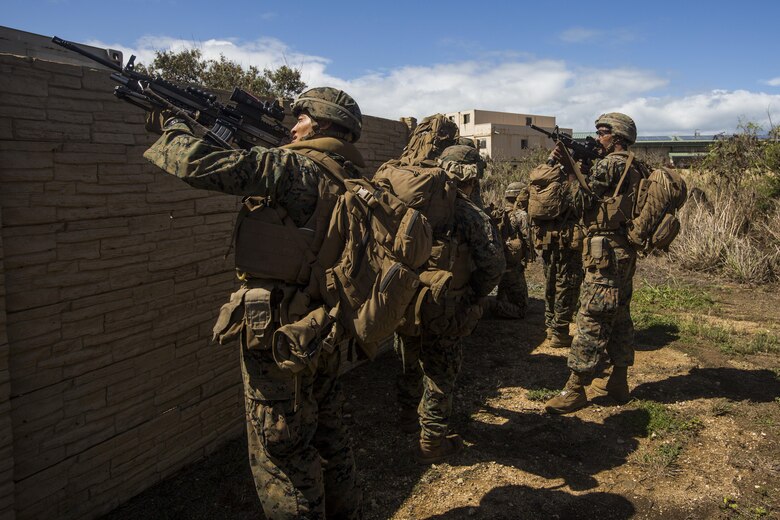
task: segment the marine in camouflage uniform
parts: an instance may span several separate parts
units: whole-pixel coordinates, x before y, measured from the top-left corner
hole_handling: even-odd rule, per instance
[[[525,317],[528,304],[528,290],[525,275],[525,269],[528,262],[535,260],[535,252],[530,242],[530,229],[527,211],[528,193],[527,188],[524,189],[522,183],[514,182],[506,188],[504,200],[504,207],[494,210],[491,215],[493,223],[497,225],[499,232],[504,244],[504,250],[506,261],[506,268],[498,285],[497,296],[487,298],[486,306],[491,315],[503,318],[514,319],[521,319]]]
[[[554,347],[568,347],[571,343],[572,339],[569,333],[569,325],[572,321],[577,308],[583,274],[581,242],[578,232],[578,216],[567,200],[569,208],[562,216],[553,221],[535,222],[533,226],[535,246],[540,249],[545,279],[545,288],[544,293],[546,338],[543,345]]]
[[[397,380],[397,396],[408,431],[415,431],[413,420],[419,416],[420,437],[417,458],[422,464],[439,461],[457,452],[463,444],[458,435],[450,433],[450,425],[456,381],[462,362],[462,337],[469,334],[482,314],[481,300],[495,287],[505,267],[501,242],[487,215],[468,199],[469,192],[483,164],[475,148],[456,144],[444,150],[440,158],[440,165],[466,190],[459,193],[455,201],[453,234],[459,243],[466,244],[473,269],[469,272],[458,275],[467,277],[467,286],[463,296],[445,295],[434,306],[438,312],[449,316],[448,325],[441,330],[426,328],[427,322],[423,321],[423,328],[419,336],[397,334],[395,347],[403,363],[403,372]]]
[[[299,288],[283,281],[242,274],[243,286],[222,309],[227,318],[215,328],[215,335],[226,341],[234,331],[239,338],[246,409],[249,459],[257,491],[266,517],[276,519],[360,518],[361,493],[357,486],[354,458],[349,436],[342,419],[343,397],[338,375],[340,366],[340,348],[329,350],[318,344],[310,344],[309,349],[321,351],[316,366],[294,374],[275,361],[271,346],[272,333],[281,325],[282,311],[277,296]],[[235,195],[263,197],[270,206],[283,208],[297,227],[302,227],[314,214],[325,172],[322,166],[291,149],[254,147],[250,150],[226,150],[194,136],[186,124],[164,112],[152,113],[146,126],[162,131],[162,137],[144,154],[152,163],[196,188]],[[353,165],[362,165],[362,158],[352,143],[360,137],[362,118],[359,107],[348,94],[332,88],[313,88],[301,94],[292,107],[298,121],[292,131],[293,145],[320,137],[332,137],[338,149],[327,154],[345,167],[351,176],[359,176]],[[257,306],[250,308],[249,294],[259,295]],[[311,308],[323,303],[312,301]],[[255,328],[258,319],[264,320]]]
[[[478,171],[476,180],[470,190],[469,199],[482,210],[485,211],[485,205],[481,193],[481,185],[480,181],[484,178],[484,160],[480,158],[482,165]],[[461,136],[456,139],[456,145],[467,146],[478,151],[478,149],[474,139]]]
[[[571,375],[561,394],[548,401],[545,408],[552,413],[568,413],[587,405],[585,384],[605,354],[613,368],[609,378],[595,380],[591,386],[592,394],[609,396],[620,402],[628,401],[627,367],[634,363],[633,326],[630,314],[630,305],[633,289],[632,283],[636,265],[636,252],[627,240],[625,209],[615,211],[622,201],[632,204],[632,182],[621,182],[621,177],[627,171],[628,147],[636,141],[636,126],[632,119],[621,113],[607,113],[595,120],[599,141],[608,155],[593,165],[587,180],[590,191],[583,190],[577,183],[572,183],[573,202],[580,207],[587,230],[583,255],[585,274],[576,321],[577,331],[569,353],[568,362]],[[605,200],[614,196],[619,184],[620,190],[612,206]]]

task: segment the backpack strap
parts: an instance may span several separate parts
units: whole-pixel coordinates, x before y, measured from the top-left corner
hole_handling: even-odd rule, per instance
[[[614,193],[612,198],[616,198],[619,193],[623,183],[632,164],[635,156],[633,152],[629,152],[626,164],[623,172],[617,185]]]
[[[345,179],[349,177],[344,167],[331,157],[324,152],[308,148],[295,149],[295,152],[307,157],[322,167],[330,176],[330,177],[342,187],[345,187]]]
[[[567,174],[570,172],[574,174],[578,182],[583,190],[588,193],[591,193],[591,190],[587,183],[585,178],[576,162],[575,162],[568,149],[564,144],[557,140],[555,147],[562,151],[562,160],[561,162]]]

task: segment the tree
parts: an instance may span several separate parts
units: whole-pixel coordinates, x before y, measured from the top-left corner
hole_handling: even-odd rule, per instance
[[[266,68],[261,72],[256,66],[251,66],[246,70],[239,64],[221,54],[218,60],[205,60],[199,49],[187,49],[175,53],[171,51],[156,51],[154,60],[150,66],[136,65],[137,69],[150,75],[159,75],[166,79],[177,82],[198,84],[206,88],[224,90],[230,90],[234,87],[239,87],[261,97],[281,97],[290,98],[302,92],[307,86],[301,79],[301,70],[283,65],[274,70]]]

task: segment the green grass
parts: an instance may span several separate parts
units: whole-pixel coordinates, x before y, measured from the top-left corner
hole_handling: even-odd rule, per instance
[[[661,444],[649,451],[642,453],[638,458],[639,462],[644,465],[657,469],[663,470],[672,467],[675,463],[683,450],[683,444],[679,442],[675,441],[669,443]]]
[[[706,291],[679,284],[662,284],[656,285],[646,282],[633,294],[632,303],[639,311],[657,311],[662,309],[669,310],[702,311],[716,307],[715,301]]]
[[[731,355],[746,355],[762,353],[780,353],[780,336],[767,332],[749,333],[713,324],[709,322],[701,316],[659,313],[658,311],[706,311],[715,307],[715,302],[706,292],[680,285],[654,285],[647,284],[637,290],[632,301],[632,316],[637,334],[641,342],[651,344],[664,338],[653,338],[661,334],[669,337],[669,341],[662,342],[660,346],[677,339],[684,343],[709,343],[724,353]]]
[[[546,401],[558,394],[559,390],[553,390],[546,388],[541,388],[539,389],[534,389],[527,391],[526,395],[529,400],[534,401]]]
[[[732,415],[735,410],[735,406],[733,402],[727,399],[723,398],[714,400],[712,404],[711,412],[713,416],[721,416]]]
[[[642,435],[650,438],[650,443],[640,452],[636,454],[634,460],[641,465],[647,467],[651,473],[664,473],[668,474],[679,469],[676,463],[689,440],[694,437],[703,426],[700,420],[694,416],[686,416],[661,403],[647,400],[641,400],[633,402],[634,412],[626,417],[632,424],[633,429]]]
[[[701,422],[697,417],[686,418],[661,403],[647,400],[641,400],[635,402],[636,409],[646,412],[647,416],[647,423],[645,427],[646,435],[661,437],[671,434],[678,433],[696,433],[702,426]]]

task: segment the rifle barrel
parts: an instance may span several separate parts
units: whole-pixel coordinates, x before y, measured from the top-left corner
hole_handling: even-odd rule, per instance
[[[111,61],[89,52],[83,49],[73,42],[62,39],[56,36],[51,39],[53,43],[60,46],[77,53],[118,72],[122,72],[123,70],[121,66]]]

